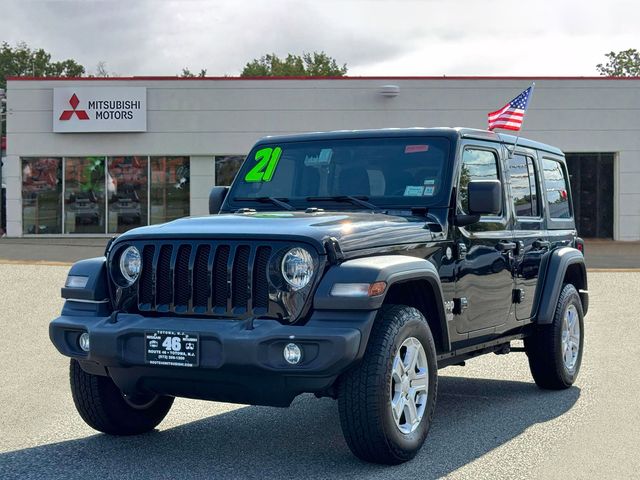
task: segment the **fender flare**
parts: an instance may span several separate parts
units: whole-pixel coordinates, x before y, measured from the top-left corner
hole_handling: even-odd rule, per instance
[[[449,350],[450,344],[447,320],[439,274],[434,264],[427,260],[420,258],[402,255],[382,255],[384,256],[366,257],[346,261],[338,265],[334,265],[327,270],[316,290],[313,301],[313,309],[318,310],[378,310],[383,304],[387,293],[392,285],[415,280],[423,280],[429,284],[436,302],[435,308],[438,313],[439,320],[445,351]],[[387,287],[384,294],[374,297],[337,297],[331,295],[331,289],[335,283],[372,283],[385,280]]]
[[[73,264],[67,276],[81,276],[88,277],[85,288],[75,288],[63,287],[61,291],[61,296],[66,299],[72,299],[91,302],[102,302],[109,299],[109,293],[106,266],[106,257],[97,257],[79,261]]]
[[[541,270],[545,272],[538,284],[537,305],[537,313],[535,317],[535,322],[539,324],[548,324],[552,323],[556,307],[563,285],[563,281],[568,268],[572,265],[578,264],[584,282],[583,285],[575,285],[577,289],[582,290],[580,293],[584,309],[585,315],[588,307],[587,294],[587,279],[586,268],[583,254],[577,249],[570,247],[562,247],[552,251],[547,257],[545,264]]]

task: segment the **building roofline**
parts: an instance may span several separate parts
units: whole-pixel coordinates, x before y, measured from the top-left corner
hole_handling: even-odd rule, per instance
[[[303,76],[281,77],[222,77],[218,76],[200,77],[153,76],[105,77],[44,77],[22,76],[7,76],[6,81],[240,81],[263,80],[451,80],[455,81],[474,80],[525,80],[530,81],[541,80],[617,80],[640,80],[640,76],[636,77],[614,76],[354,76],[332,77],[309,77]]]

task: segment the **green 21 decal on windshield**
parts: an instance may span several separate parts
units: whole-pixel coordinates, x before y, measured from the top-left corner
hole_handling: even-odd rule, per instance
[[[267,182],[271,181],[281,155],[282,149],[278,147],[273,148],[267,147],[261,149],[256,152],[255,157],[256,165],[250,169],[244,178],[245,182]]]

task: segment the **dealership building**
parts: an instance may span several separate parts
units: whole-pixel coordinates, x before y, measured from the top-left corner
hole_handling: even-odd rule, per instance
[[[561,148],[566,153],[572,187],[576,219],[581,236],[640,241],[640,78],[531,78],[463,77],[302,79],[178,78],[135,77],[131,78],[40,79],[12,78],[7,81],[7,148],[2,181],[6,186],[6,230],[9,237],[38,236],[109,236],[140,225],[154,224],[188,215],[207,215],[209,190],[215,185],[229,185],[246,153],[258,138],[268,135],[314,131],[400,127],[462,126],[486,129],[486,114],[506,104],[534,81],[536,85],[521,135]]]

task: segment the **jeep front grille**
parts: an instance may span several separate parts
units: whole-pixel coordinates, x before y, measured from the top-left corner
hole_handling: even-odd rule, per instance
[[[268,266],[272,251],[272,247],[244,243],[206,241],[186,242],[174,242],[150,243],[142,245],[142,271],[138,287],[138,309],[143,312],[162,312],[233,316],[266,314],[269,306]]]

